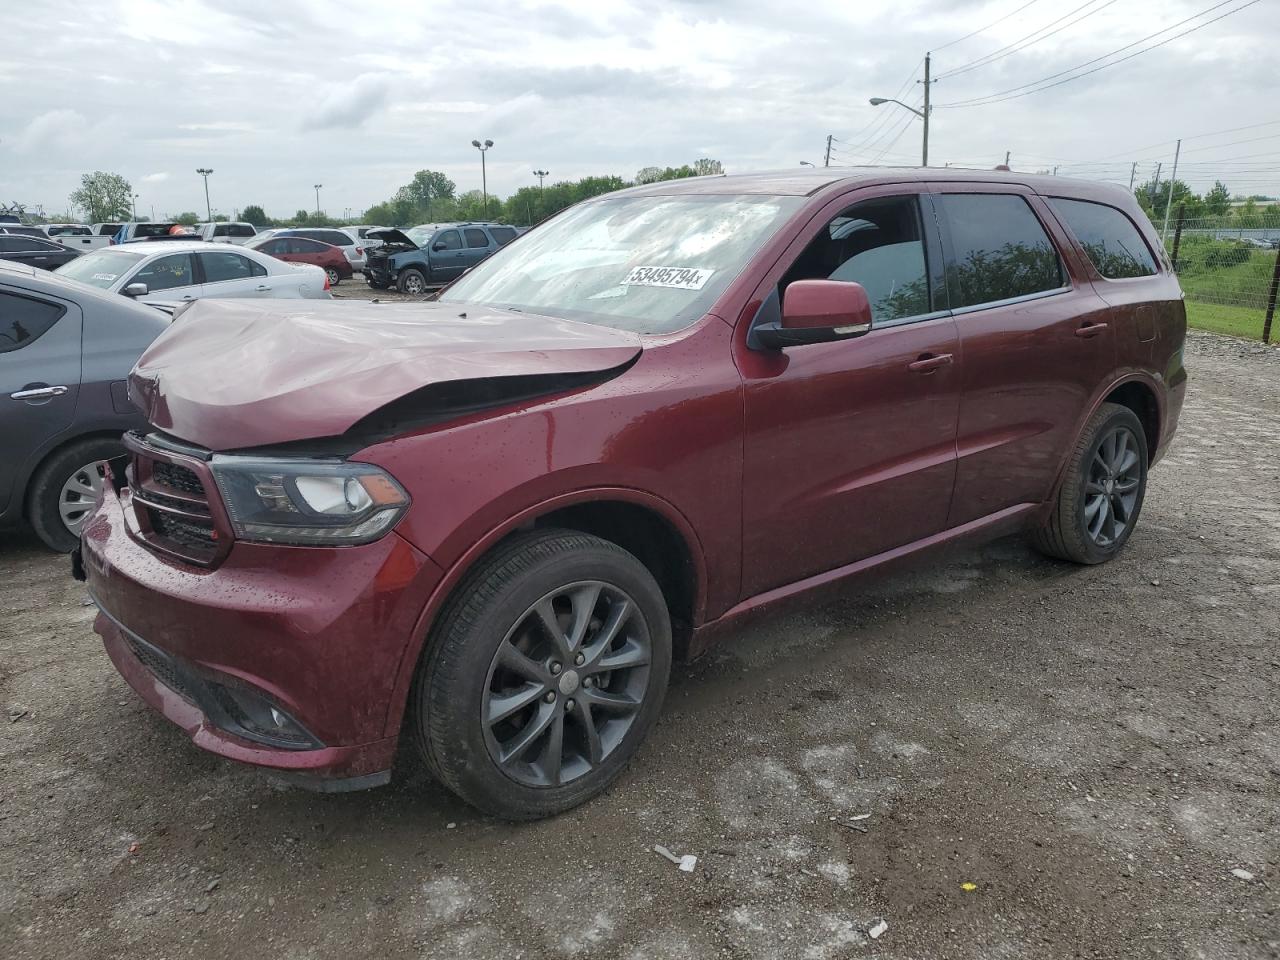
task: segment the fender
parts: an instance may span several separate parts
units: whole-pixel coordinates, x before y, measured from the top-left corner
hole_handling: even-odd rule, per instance
[[[592,487],[564,493],[525,508],[489,530],[462,554],[444,573],[431,591],[416,622],[398,668],[389,706],[385,730],[385,736],[396,736],[403,721],[408,697],[422,652],[437,616],[459,583],[479,560],[499,541],[521,527],[555,510],[583,503],[605,500],[622,501],[651,509],[672,524],[684,540],[689,551],[695,574],[693,621],[695,627],[704,621],[707,589],[707,572],[702,545],[694,529],[685,516],[670,502],[647,491],[628,487]]]

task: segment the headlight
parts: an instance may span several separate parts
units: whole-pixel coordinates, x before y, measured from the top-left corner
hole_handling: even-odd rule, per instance
[[[410,502],[406,493],[390,475],[373,465],[341,461],[266,459],[234,456],[214,456],[211,466],[238,538],[242,540],[300,545],[351,545],[368,543],[380,538],[396,523]]]

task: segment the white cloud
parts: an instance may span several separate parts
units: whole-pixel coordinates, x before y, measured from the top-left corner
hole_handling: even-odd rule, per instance
[[[84,144],[89,120],[78,111],[63,108],[51,110],[34,117],[19,134],[15,141],[15,150],[24,153],[52,150],[67,151],[76,149]]]
[[[305,112],[302,127],[306,130],[316,130],[334,128],[351,128],[360,126],[381,110],[388,98],[391,90],[391,77],[384,73],[368,73],[357,76],[352,80],[333,86],[314,111]]]
[[[140,182],[149,184],[160,183],[168,180],[170,176],[169,172],[157,172],[148,174],[139,178]]]

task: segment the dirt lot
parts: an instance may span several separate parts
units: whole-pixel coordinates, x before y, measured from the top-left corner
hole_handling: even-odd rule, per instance
[[[1260,958],[1280,955],[1280,350],[1198,335],[1188,350],[1194,385],[1173,455],[1154,473],[1141,527],[1120,561],[1088,570],[1045,561],[1010,539],[879,584],[824,607],[763,623],[676,675],[659,728],[629,771],[605,797],[554,821],[516,827],[480,818],[442,792],[412,763],[391,788],[326,798],[274,787],[255,773],[204,755],[140,703],[113,671],[89,625],[94,614],[64,560],[12,536],[0,543],[0,946],[5,958],[168,957],[706,958]],[[651,851],[656,842],[699,857],[696,872],[683,873]],[[866,935],[878,918],[889,926],[877,940]]]

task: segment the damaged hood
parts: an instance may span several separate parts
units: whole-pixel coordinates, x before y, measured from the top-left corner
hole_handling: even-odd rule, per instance
[[[417,245],[401,230],[394,228],[384,228],[386,229],[371,230],[367,232],[366,237],[391,245],[403,245],[413,249],[418,249]]]
[[[199,300],[144,352],[130,376],[130,395],[155,427],[186,441],[217,451],[340,435],[363,418],[407,394],[434,385],[499,378],[602,372],[627,364],[642,351],[638,335],[600,326],[467,304],[383,304],[349,301]]]

